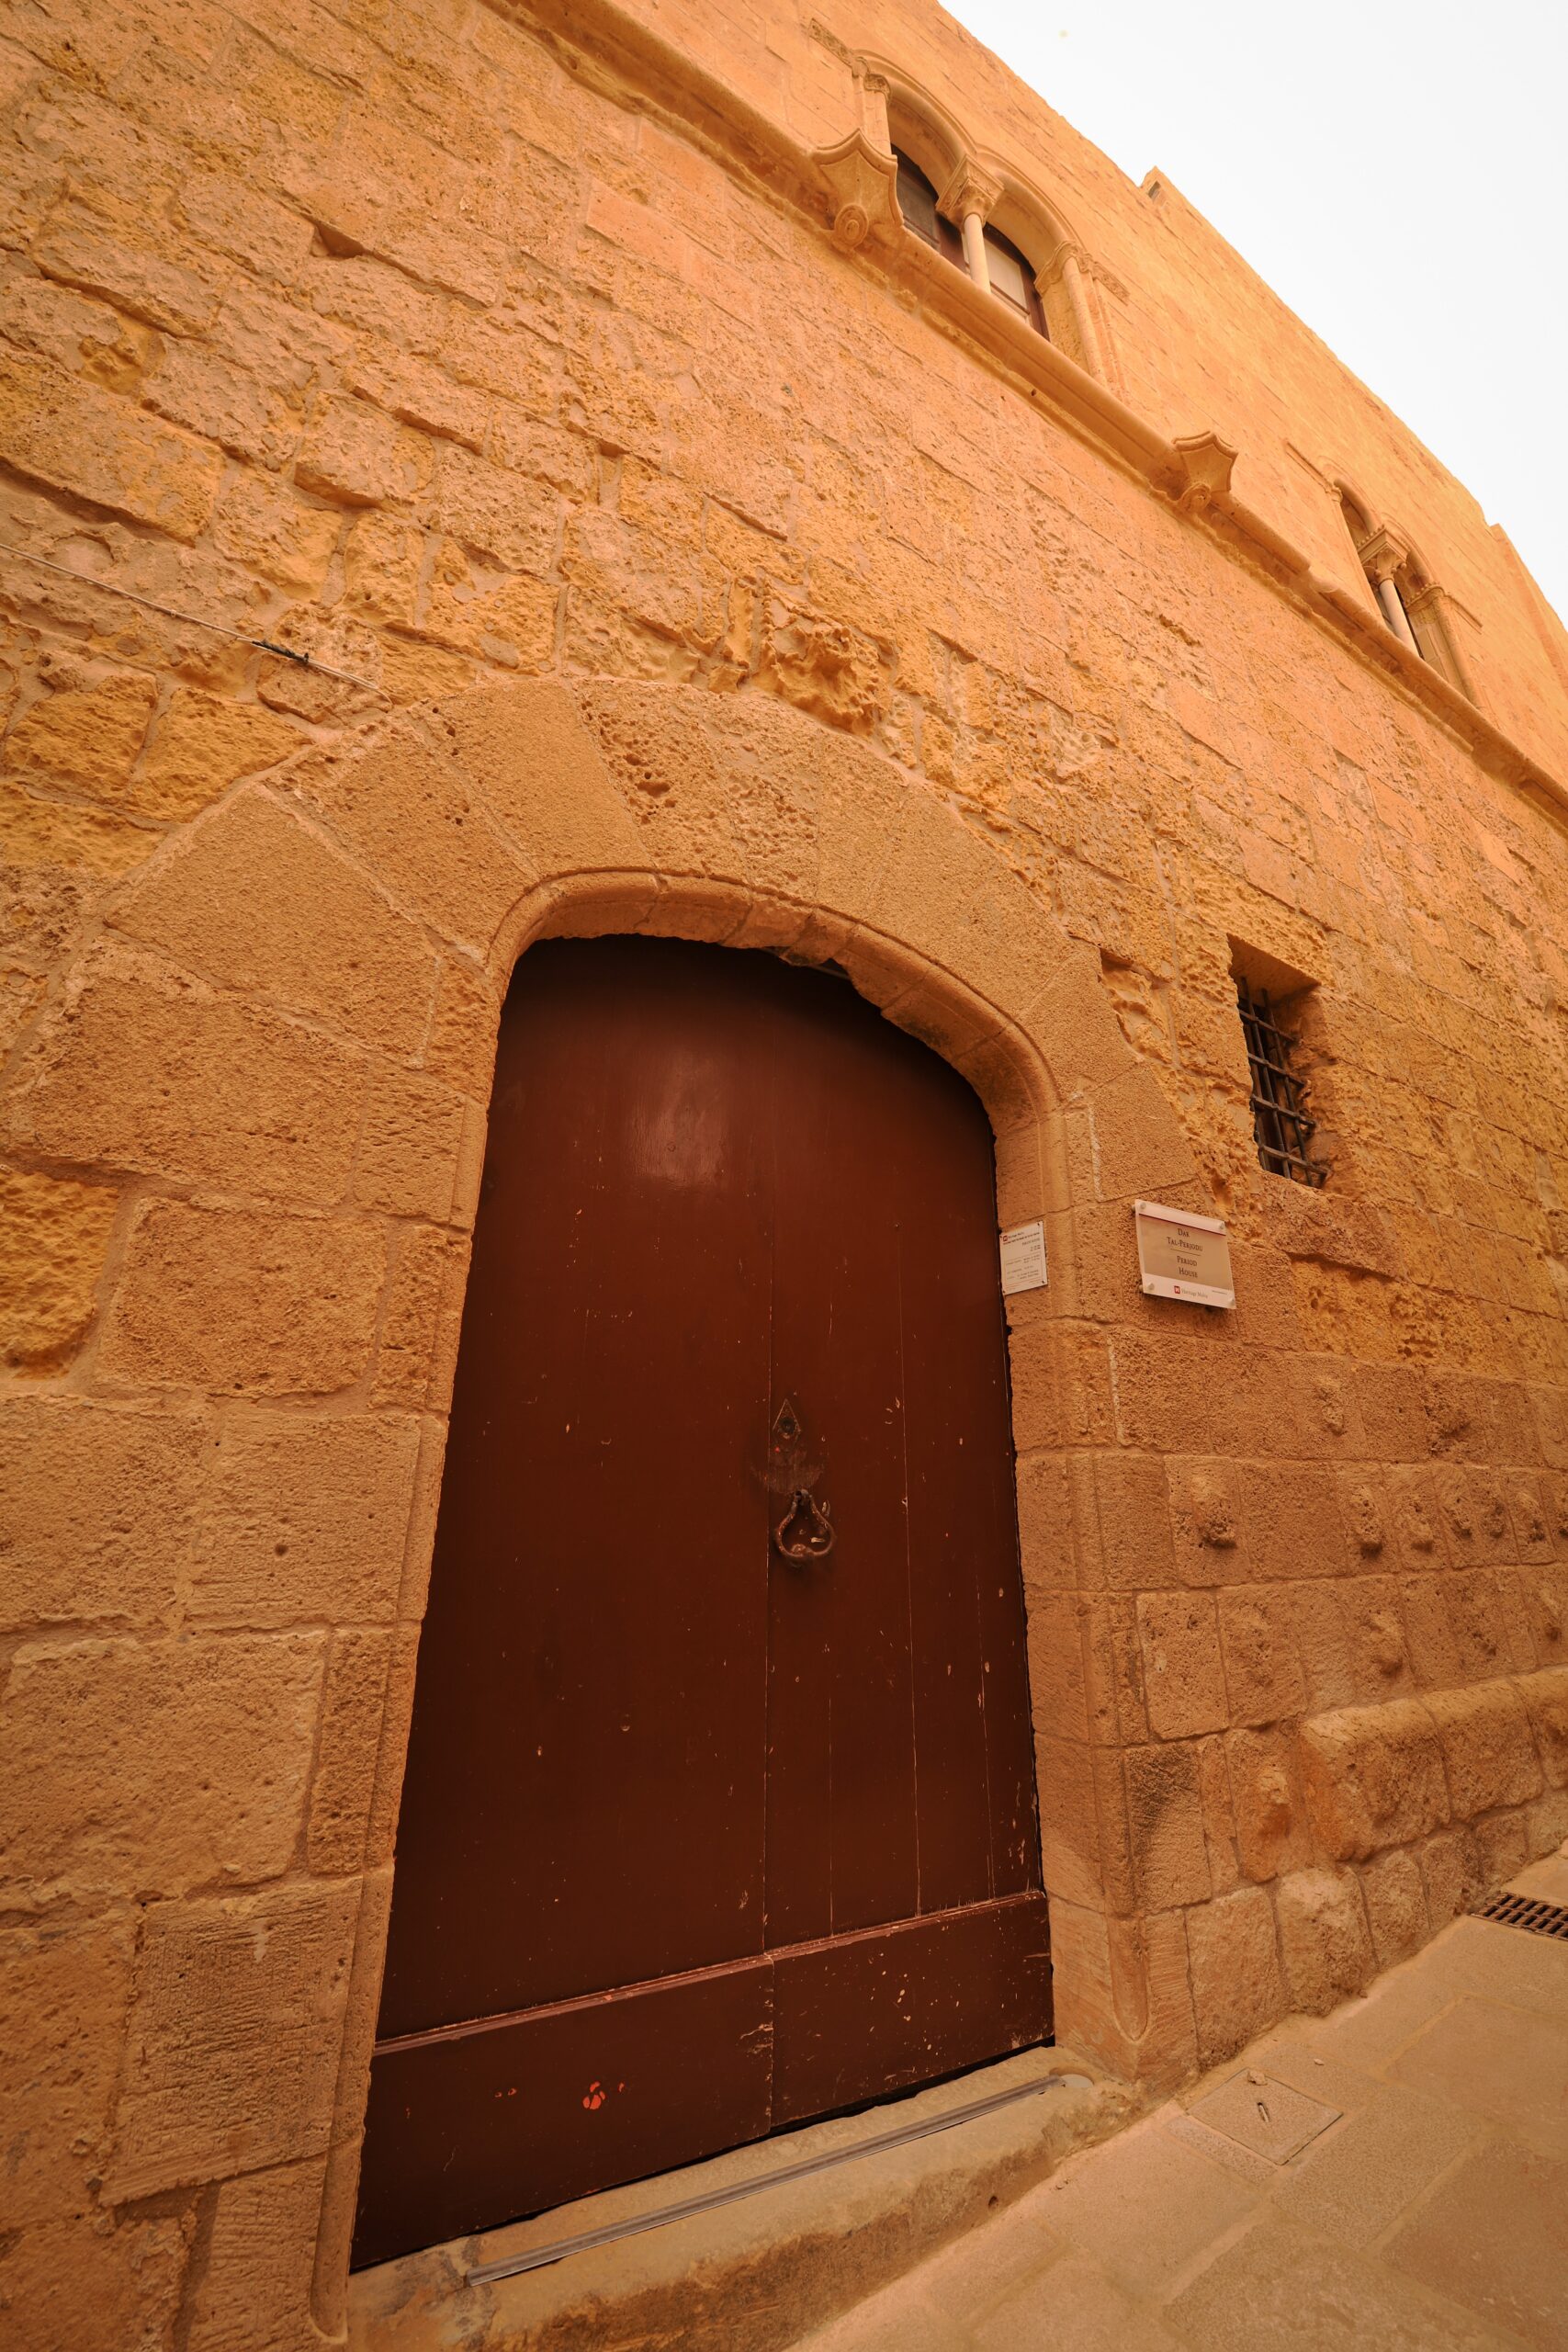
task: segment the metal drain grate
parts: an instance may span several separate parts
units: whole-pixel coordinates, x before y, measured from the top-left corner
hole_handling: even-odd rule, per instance
[[[1479,1917],[1568,1942],[1568,1907],[1503,1891],[1494,1895],[1479,1911]]]

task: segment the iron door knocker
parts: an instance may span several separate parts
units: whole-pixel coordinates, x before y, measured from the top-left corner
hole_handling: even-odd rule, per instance
[[[795,1487],[789,1509],[774,1529],[774,1542],[780,1554],[790,1560],[807,1561],[823,1559],[832,1551],[836,1532],[830,1522],[830,1504],[818,1505],[806,1487]]]

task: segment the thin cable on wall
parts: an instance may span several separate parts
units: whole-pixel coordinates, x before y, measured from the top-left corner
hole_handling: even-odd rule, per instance
[[[0,553],[11,555],[85,586],[117,595],[159,614],[267,652],[319,673],[353,684],[385,698],[387,689],[320,661],[306,653],[265,639],[255,638],[197,616],[180,611],[110,582],[101,580],[0,541]]]

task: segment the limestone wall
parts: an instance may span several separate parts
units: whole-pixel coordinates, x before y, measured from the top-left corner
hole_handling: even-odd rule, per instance
[[[39,3],[5,25],[0,493],[6,676],[0,1281],[0,1859],[6,1891],[0,2284],[25,2344],[291,2346],[336,2333],[401,1753],[498,1002],[516,952],[542,931],[647,926],[831,957],[974,1078],[998,1126],[1003,1215],[1049,1216],[1054,1287],[1015,1314],[1013,1373],[1044,1849],[1064,2028],[1124,2069],[1174,2080],[1292,2007],[1327,2005],[1568,1829],[1568,843],[1541,778],[1568,778],[1568,648],[1474,504],[1171,193],[1136,190],[945,19],[921,9],[576,8],[577,40],[478,0]],[[1160,438],[1217,430],[1239,449],[1233,489],[1302,564],[1093,425],[1089,398],[974,335],[889,243],[835,247],[828,196],[791,162],[861,120],[868,51],[1047,196],[1082,253],[1101,381]],[[1312,1194],[1258,1168],[1231,945],[1314,983],[1303,1031],[1333,1175]],[[1474,726],[1322,590],[1366,600],[1329,483],[1343,474],[1456,599]],[[1221,1211],[1235,1237],[1236,1316],[1141,1298],[1128,1204],[1140,1191]]]

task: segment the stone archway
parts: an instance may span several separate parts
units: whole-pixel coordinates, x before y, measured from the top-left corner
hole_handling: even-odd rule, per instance
[[[1012,1301],[1010,1338],[1020,1510],[1060,2030],[1127,2074],[1178,2075],[1195,2060],[1180,1907],[1209,1893],[1185,1863],[1188,1750],[1151,1748],[1118,1690],[1125,1629],[1101,1568],[1101,1527],[1162,1507],[1118,1467],[1106,1340],[1142,1309],[1128,1261],[1126,1203],[1198,1184],[1187,1142],[1156,1084],[1124,1045],[1090,956],[954,813],[877,753],[772,699],[604,680],[574,687],[536,681],[481,687],[240,787],[179,834],[125,888],[16,1083],[9,1130],[24,1155],[122,1188],[104,1305],[85,1350],[39,1406],[85,1462],[165,1484],[171,1563],[166,1600],[102,1651],[72,1706],[91,1828],[58,1822],[62,1876],[141,1912],[107,2199],[117,2204],[200,2186],[209,2197],[196,2310],[301,2311],[337,2335],[408,1713],[499,1007],[518,955],[547,934],[639,930],[761,947],[840,967],[863,993],[949,1058],[980,1092],[995,1127],[1002,1222],[1047,1216],[1053,1287]],[[134,1806],[115,1785],[138,1738],[157,1741],[156,1786]]]

